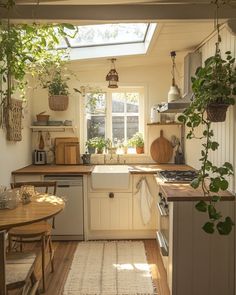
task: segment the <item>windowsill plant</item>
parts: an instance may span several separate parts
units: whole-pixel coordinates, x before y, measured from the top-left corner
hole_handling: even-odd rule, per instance
[[[128,146],[133,147],[137,148],[136,149],[136,153],[139,154],[143,154],[144,152],[144,142],[143,135],[141,133],[137,132],[137,134],[136,132],[130,140],[129,138],[128,145]]]
[[[92,153],[96,151],[97,154],[102,154],[104,150],[107,146],[107,140],[105,138],[101,137],[96,137],[89,139],[86,143],[86,148],[88,149],[89,153]]]

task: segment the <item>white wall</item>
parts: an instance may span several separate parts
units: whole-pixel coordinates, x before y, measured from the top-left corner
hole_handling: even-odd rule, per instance
[[[12,171],[25,166],[32,163],[31,150],[31,132],[29,128],[30,123],[29,119],[30,109],[30,102],[27,104],[29,105],[24,108],[23,113],[24,117],[22,127],[23,125],[22,134],[22,141],[18,142],[10,142],[6,140],[6,135],[4,130],[0,128],[0,184],[4,185],[9,186],[11,179],[11,173]]]
[[[142,162],[153,162],[149,155],[150,146],[153,140],[159,137],[161,127],[155,126],[147,127],[146,123],[150,121],[150,110],[152,105],[160,102],[167,101],[167,94],[169,90],[171,82],[171,75],[169,66],[138,66],[117,68],[120,77],[119,86],[143,86],[145,89],[145,148],[146,156],[137,157]],[[63,112],[54,112],[49,110],[48,104],[47,91],[38,89],[34,91],[33,98],[33,117],[38,113],[45,110],[51,116],[50,119],[63,120],[68,119],[73,120],[73,124],[76,125],[77,129],[76,135],[80,137],[79,131],[80,127],[79,109],[81,108],[83,98],[77,94],[70,94],[70,102],[68,110]],[[91,65],[86,69],[80,69],[80,62],[71,62],[70,68],[75,72],[78,79],[70,80],[70,89],[77,88],[83,85],[95,86],[98,87],[107,86],[107,82],[105,81],[105,77],[109,69],[101,67],[92,67]],[[175,126],[162,126],[166,138],[170,139],[173,134],[180,136],[180,128]],[[53,133],[52,137],[69,136],[73,136],[73,133]],[[37,136],[35,133],[34,138],[35,146],[37,146]],[[128,161],[137,161],[137,158],[132,157]],[[83,152],[83,145],[81,145],[81,152]],[[81,143],[84,138],[80,138]]]

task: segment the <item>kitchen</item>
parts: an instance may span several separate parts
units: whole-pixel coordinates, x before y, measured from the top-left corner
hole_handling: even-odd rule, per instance
[[[177,70],[182,73],[183,69],[183,59],[190,50],[186,50],[186,48],[196,48],[204,39],[204,44],[202,48],[203,60],[208,56],[214,53],[215,34],[205,41],[205,39],[212,31],[213,27],[212,20],[208,22],[190,22],[188,29],[183,21],[175,23],[171,22],[158,24],[156,35],[160,39],[150,46],[152,50],[147,56],[146,61],[144,55],[136,57],[131,56],[125,57],[117,57],[116,66],[120,78],[119,87],[130,86],[134,87],[136,86],[143,87],[145,99],[144,123],[145,144],[146,154],[138,156],[130,155],[121,155],[121,161],[126,160],[127,164],[145,163],[154,164],[154,161],[150,157],[149,151],[151,144],[159,135],[160,127],[154,125],[148,126],[150,115],[150,110],[153,105],[167,100],[167,94],[170,88],[171,76],[171,60],[169,55],[170,51],[175,50],[177,51],[176,61],[177,65]],[[29,90],[31,98],[28,102],[28,106],[24,111],[24,119],[23,140],[16,144],[5,141],[4,132],[1,130],[2,135],[0,140],[1,152],[1,167],[1,183],[8,185],[11,181],[11,172],[28,165],[32,163],[31,154],[32,148],[31,144],[38,132],[34,132],[25,126],[31,126],[35,118],[36,114],[46,110],[51,117],[58,120],[72,120],[75,127],[75,133],[69,130],[64,133],[56,133],[55,137],[72,136],[76,136],[83,139],[84,126],[80,123],[83,116],[81,105],[84,99],[73,94],[70,98],[69,107],[68,111],[61,113],[50,112],[48,108],[47,95],[46,90],[41,90],[37,89],[33,91]],[[100,63],[96,59],[92,60],[75,62],[71,62],[71,68],[78,72],[79,82],[72,80],[70,82],[71,88],[83,85],[101,85],[106,86],[104,78],[111,67],[105,56]],[[219,143],[222,148],[214,156],[214,161],[219,162],[226,160],[235,164],[235,117],[233,108],[231,108],[225,124],[216,124],[215,128]],[[187,164],[197,169],[199,168],[198,155],[199,147],[194,140],[185,141],[185,159]],[[223,40],[222,45],[222,52],[229,49],[234,50],[235,39],[224,26],[221,35]],[[181,131],[179,126],[163,126],[164,136],[170,140],[172,135],[181,136]],[[92,158],[92,164],[103,164],[104,159],[102,155],[94,155]],[[183,75],[179,74],[176,79],[178,79],[178,85],[182,85]],[[233,180],[230,187],[230,191],[235,192]],[[81,154],[85,152],[82,142],[80,148]],[[154,62],[159,54],[160,58],[159,63]],[[12,154],[15,154],[16,160],[12,161]],[[81,110],[79,115],[75,112],[80,109]],[[193,32],[196,39],[192,40]],[[109,163],[110,156],[106,156]],[[185,42],[181,41],[184,35]],[[174,159],[170,160],[173,164]]]

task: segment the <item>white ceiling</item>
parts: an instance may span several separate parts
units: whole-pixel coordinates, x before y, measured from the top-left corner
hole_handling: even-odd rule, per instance
[[[192,51],[207,37],[213,32],[214,28],[212,22],[200,22],[180,21],[178,22],[168,22],[159,24],[154,35],[147,53],[145,55],[125,56],[118,56],[116,63],[117,68],[123,67],[144,66],[156,65],[160,65],[164,64],[169,66],[171,64],[170,51],[176,51],[176,63],[182,63],[183,59],[187,52]],[[106,65],[107,67],[108,62],[106,58],[101,58],[99,59],[79,60],[78,62],[81,68],[81,69],[89,67],[97,67]]]

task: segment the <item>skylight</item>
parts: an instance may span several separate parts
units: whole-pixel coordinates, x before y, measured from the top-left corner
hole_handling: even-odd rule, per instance
[[[80,47],[97,46],[115,44],[133,43],[140,42],[144,42],[148,27],[148,23],[136,23],[138,24],[130,23],[123,23],[119,24],[105,24],[99,25],[79,26],[77,36],[73,39],[68,39],[69,43],[72,47]]]
[[[78,26],[78,31],[75,38],[67,38],[61,41],[58,48],[68,48],[70,52],[70,59],[86,59],[100,57],[104,57],[139,54],[144,54],[147,50],[157,24],[143,23],[118,23],[116,24],[106,24],[92,25]]]

